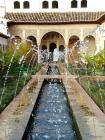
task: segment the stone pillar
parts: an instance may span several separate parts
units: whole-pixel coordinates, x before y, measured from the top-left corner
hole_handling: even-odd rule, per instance
[[[41,30],[37,29],[37,41],[38,53],[38,63],[40,63],[40,54],[41,56],[40,48],[41,40],[40,35],[40,31]]]
[[[59,49],[59,39],[58,38],[56,44],[58,51]]]
[[[26,38],[25,30],[23,28],[22,33],[22,39],[25,40]]]
[[[69,43],[68,34],[68,30],[66,28],[65,33],[65,39],[64,37],[65,41],[65,62],[67,65],[68,61],[68,41]]]
[[[80,31],[80,41],[83,41],[84,40],[83,33],[83,28],[81,28]]]
[[[65,46],[65,62],[67,65],[68,61],[68,43],[66,43]]]
[[[49,59],[49,42],[47,42],[47,47],[48,57]]]
[[[37,43],[38,49],[38,63],[40,63],[40,54],[41,56],[40,47],[40,43]]]
[[[96,35],[95,39],[96,45],[96,50],[95,54],[96,54],[101,50],[103,45],[101,35],[99,31],[96,31]]]

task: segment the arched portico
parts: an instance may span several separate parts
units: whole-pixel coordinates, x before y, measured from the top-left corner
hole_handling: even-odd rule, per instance
[[[36,37],[32,36],[28,36],[27,39],[32,42],[33,45],[37,45],[37,42]]]
[[[70,37],[68,44],[69,53],[68,54],[68,61],[71,63],[75,63],[75,61],[78,61],[78,55],[80,44],[80,40],[78,36],[74,35]]]
[[[59,48],[61,45],[64,46],[65,46],[65,42],[63,36],[59,33],[54,31],[50,31],[52,32],[49,32],[45,34],[44,35],[41,40],[40,49],[40,61],[41,59],[41,51],[43,50],[43,46],[46,46],[46,50],[48,54],[48,59],[50,59],[50,56],[51,54],[53,58],[53,54],[55,48],[59,49],[57,50],[60,51]],[[52,61],[54,59],[52,58],[51,58]]]
[[[86,45],[85,45],[83,50],[81,50],[85,53],[89,54],[90,55],[94,55],[96,51],[96,41],[94,36],[90,35],[89,35],[84,38],[84,42]],[[85,43],[85,42],[86,42],[87,43]]]
[[[16,42],[19,43],[22,41],[21,37],[17,35],[13,36],[11,39],[12,43]]]

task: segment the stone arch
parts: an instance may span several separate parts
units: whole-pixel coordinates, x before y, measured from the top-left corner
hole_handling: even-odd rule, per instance
[[[37,45],[37,41],[36,37],[35,37],[31,35],[26,38],[30,41],[32,41],[33,45]]]
[[[65,46],[65,42],[64,38],[60,33],[53,31],[50,32],[48,32],[44,34],[41,40],[40,47],[41,51],[42,50],[42,46],[45,45],[47,46],[47,50],[48,54],[49,55],[53,56],[54,49],[57,48],[59,52],[59,46],[61,45]]]
[[[20,36],[16,35],[15,37],[20,43],[22,40],[22,38]]]
[[[46,45],[42,45],[41,50],[42,48],[42,52],[43,51],[47,49],[47,46]]]
[[[68,47],[69,50],[68,55],[68,61],[71,63],[75,63],[76,60],[77,62],[79,58],[79,54],[80,42],[80,38],[78,36],[74,35],[73,35],[69,38]]]
[[[50,29],[46,31],[45,29],[43,32],[40,32],[40,41],[39,42],[41,43],[42,38],[47,34],[51,32],[54,32],[59,34],[63,37],[64,41],[66,37],[65,36],[65,31],[55,29],[51,30]]]
[[[16,43],[14,42],[18,43],[21,43],[22,39],[19,35],[14,35],[11,39],[12,43]]]
[[[41,46],[42,40],[45,40],[44,42],[47,40],[45,39],[49,39],[49,43],[53,43],[58,40],[56,39],[59,38],[59,40],[62,40],[62,42],[59,42],[61,43],[57,45],[65,45],[65,41],[64,38],[61,33],[54,31],[48,31],[50,32],[46,32],[46,33],[42,35],[40,44]]]
[[[84,39],[84,45],[85,43],[84,48],[82,51],[85,53],[86,53],[90,55],[94,55],[96,51],[96,40],[94,36],[90,35],[86,36]]]
[[[76,35],[72,35],[69,39],[68,48],[72,48],[75,44],[76,46],[76,42],[78,44],[80,40],[78,36]]]

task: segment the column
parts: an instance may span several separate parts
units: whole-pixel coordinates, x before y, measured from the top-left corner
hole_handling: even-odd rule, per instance
[[[67,65],[68,61],[68,42],[66,42],[65,45],[65,62]]]
[[[81,28],[80,31],[80,41],[83,41],[84,40],[83,35],[83,28]]]
[[[37,41],[38,53],[38,63],[40,63],[40,42],[41,44],[40,37],[40,31],[41,30],[37,29]]]
[[[59,39],[57,37],[56,46],[59,51]]]
[[[98,31],[97,30],[95,39],[96,45],[96,50],[95,54],[97,54],[101,49],[101,48],[103,45],[100,32]]]
[[[49,59],[49,42],[47,42],[47,47],[48,57]]]
[[[24,39],[25,41],[26,37],[25,34],[25,30],[23,28],[22,33],[22,39]]]
[[[38,49],[38,63],[40,63],[40,54],[41,56],[40,47],[40,43],[37,43]]]
[[[65,33],[65,62],[67,65],[68,61],[68,30],[66,28]]]

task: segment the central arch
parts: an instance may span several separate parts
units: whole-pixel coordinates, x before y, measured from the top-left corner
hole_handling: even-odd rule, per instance
[[[40,49],[40,51],[41,53],[43,51],[43,46],[46,46],[46,51],[48,55],[48,60],[51,59],[49,60],[53,61],[53,57],[54,49],[57,48],[57,49],[60,53],[60,47],[61,45],[65,47],[65,42],[63,37],[60,33],[53,31],[49,32],[48,32],[45,34],[44,35],[41,40]],[[42,55],[43,54],[40,53],[40,60]]]

